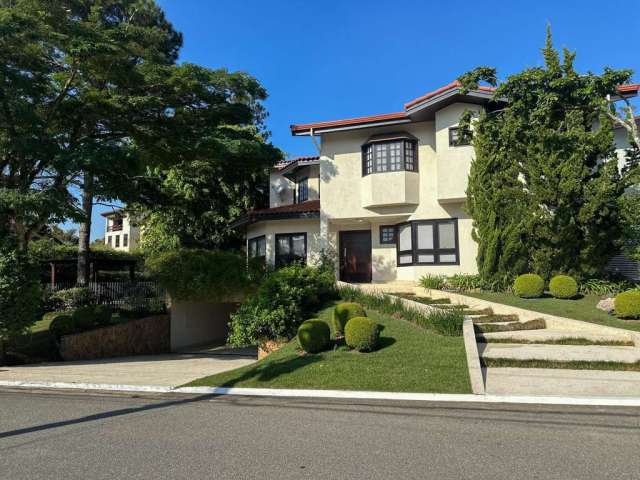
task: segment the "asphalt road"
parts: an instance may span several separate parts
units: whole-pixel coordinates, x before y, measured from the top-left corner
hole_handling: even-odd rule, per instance
[[[512,406],[469,404],[434,404],[326,401],[227,397],[126,396],[0,391],[0,478],[5,479],[290,479],[547,479],[640,479],[640,409],[609,408]]]

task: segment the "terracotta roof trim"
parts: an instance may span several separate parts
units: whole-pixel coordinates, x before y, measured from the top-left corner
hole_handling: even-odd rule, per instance
[[[295,163],[302,162],[310,162],[319,161],[320,157],[318,156],[302,156],[283,161],[273,166],[275,169],[282,170],[286,168]]]
[[[319,217],[320,211],[320,200],[312,200],[301,203],[263,209],[253,210],[248,212],[231,223],[230,226],[234,228],[264,220],[295,218],[315,218]]]
[[[405,111],[401,112],[396,112],[385,114],[380,114],[337,120],[303,124],[294,124],[290,126],[291,130],[293,133],[319,128],[327,128],[336,126],[359,125],[357,124],[371,123],[388,120],[395,120],[410,119]]]

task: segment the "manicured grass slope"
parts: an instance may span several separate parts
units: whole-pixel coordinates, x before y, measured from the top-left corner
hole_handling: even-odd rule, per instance
[[[481,293],[465,293],[465,295],[493,302],[500,303],[543,313],[565,317],[629,330],[640,331],[640,320],[621,320],[596,308],[597,303],[603,298],[595,295],[587,295],[581,298],[565,300],[548,297],[533,299],[523,299],[509,293],[479,292]]]
[[[194,381],[188,386],[225,386],[271,388],[328,389],[417,392],[471,393],[470,387],[463,338],[442,336],[407,322],[369,310],[368,316],[384,327],[381,336],[381,346],[377,351],[369,353],[352,352],[342,345],[335,350],[314,354],[301,355],[296,338],[280,350],[249,366]],[[318,318],[327,322],[331,319],[332,306],[319,312]]]

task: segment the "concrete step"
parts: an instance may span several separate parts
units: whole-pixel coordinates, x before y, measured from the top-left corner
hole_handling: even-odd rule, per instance
[[[538,341],[548,341],[561,340],[569,338],[579,338],[592,341],[625,341],[623,342],[633,341],[632,336],[624,333],[618,334],[602,334],[589,332],[575,331],[567,331],[545,329],[541,330],[516,331],[510,332],[497,332],[482,334],[482,336],[488,339],[512,339]]]
[[[603,397],[617,396],[626,397],[640,397],[640,372],[592,370],[549,369],[527,368],[487,368],[482,370],[485,378],[486,390],[487,394],[536,395],[598,396]]]
[[[512,344],[478,343],[478,350],[481,358],[521,360],[579,361],[634,363],[640,361],[640,348],[625,346],[585,346],[530,344]]]

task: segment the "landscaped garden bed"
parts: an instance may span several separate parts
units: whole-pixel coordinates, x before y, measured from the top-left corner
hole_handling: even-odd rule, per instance
[[[281,348],[264,359],[249,366],[194,381],[188,386],[213,386],[269,388],[332,389],[416,392],[471,393],[463,339],[459,336],[445,336],[389,314],[382,314],[368,307],[366,316],[383,327],[377,349],[366,353],[357,352],[338,342],[333,349],[314,354],[306,354],[302,351],[296,337]],[[335,302],[317,313],[316,318],[331,325]]]

